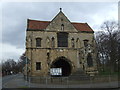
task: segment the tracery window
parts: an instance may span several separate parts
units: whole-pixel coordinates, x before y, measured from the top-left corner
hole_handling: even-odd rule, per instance
[[[57,33],[57,41],[58,39],[57,43],[58,41],[58,47],[68,47],[68,33],[64,32],[61,32]]]

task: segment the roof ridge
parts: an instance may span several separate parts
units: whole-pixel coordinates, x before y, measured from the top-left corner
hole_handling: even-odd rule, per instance
[[[50,22],[52,21],[48,21],[38,20],[28,19],[28,20],[41,22]],[[72,22],[70,23],[79,24],[88,24],[86,23],[76,22]]]
[[[78,23],[82,24],[86,24],[87,23],[76,22],[72,22],[70,23],[80,24]]]

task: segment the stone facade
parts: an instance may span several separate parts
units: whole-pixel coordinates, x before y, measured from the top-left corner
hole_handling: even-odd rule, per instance
[[[80,28],[81,30],[78,30],[79,26],[79,23],[72,23],[69,20],[64,14],[61,10],[52,21],[42,21],[32,20],[28,20],[28,25],[26,33],[26,57],[31,61],[27,64],[28,68],[28,74],[31,76],[48,76],[50,71],[50,67],[51,69],[53,64],[56,64],[53,62],[57,62],[57,60],[63,60],[63,62],[58,63],[60,64],[64,64],[63,68],[67,70],[63,72],[66,76],[70,75],[74,72],[79,69],[89,74],[95,73],[97,72],[96,53],[94,36],[94,32],[87,23],[81,23],[81,28]],[[67,37],[68,36],[66,40],[67,46],[63,47],[62,46],[58,46],[59,41],[58,40],[58,33],[65,33],[63,32],[67,33]],[[35,45],[37,44],[36,39],[39,38],[40,38],[40,46],[38,47]],[[38,70],[36,70],[37,66],[36,62],[40,62],[40,64],[38,68],[40,67],[40,69]],[[88,62],[90,62],[93,65],[89,65]],[[65,68],[65,64],[67,67],[68,69]],[[66,75],[66,72],[70,72],[69,74],[67,73]],[[91,60],[89,61],[89,57]],[[64,59],[66,62],[64,63]],[[68,64],[66,63],[67,61],[68,63]],[[57,63],[56,66],[57,68]],[[83,27],[83,30],[82,29],[82,28]]]

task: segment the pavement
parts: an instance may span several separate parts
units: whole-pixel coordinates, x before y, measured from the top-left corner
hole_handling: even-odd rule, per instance
[[[46,84],[48,83],[44,84],[34,83],[30,83],[24,80],[23,75],[24,74],[15,74],[17,75],[12,75],[6,76],[2,78],[2,88],[118,88],[118,81],[110,82],[104,83],[106,82],[102,83],[94,83],[80,84],[76,84],[72,85],[68,84],[57,84],[59,85],[55,84]]]

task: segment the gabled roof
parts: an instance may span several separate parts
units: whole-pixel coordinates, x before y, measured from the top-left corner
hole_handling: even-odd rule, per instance
[[[30,30],[28,29],[33,30],[42,30],[46,29],[46,28],[49,24],[51,21],[44,21],[32,20],[28,19],[28,25],[27,29]],[[92,32],[94,32],[91,28],[87,23],[79,23],[71,22],[72,25],[79,31]]]
[[[50,22],[51,21],[44,21],[32,20],[28,19],[28,27],[26,28],[30,29],[34,29],[41,30],[45,29]]]
[[[76,23],[72,22],[73,26],[79,31],[83,31],[94,32],[90,26],[86,23]]]

